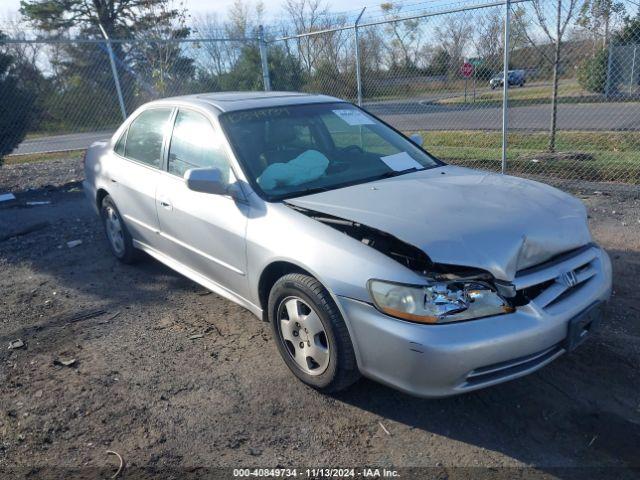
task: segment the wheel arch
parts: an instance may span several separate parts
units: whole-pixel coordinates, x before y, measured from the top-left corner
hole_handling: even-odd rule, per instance
[[[290,273],[302,273],[310,276],[323,283],[316,275],[300,266],[291,262],[283,260],[277,260],[267,265],[261,273],[258,283],[258,296],[260,307],[262,310],[262,317],[263,321],[268,321],[268,300],[270,291],[279,278]]]
[[[96,205],[98,212],[101,212],[102,202],[107,195],[109,195],[109,194],[106,189],[102,188],[99,188],[96,193]]]

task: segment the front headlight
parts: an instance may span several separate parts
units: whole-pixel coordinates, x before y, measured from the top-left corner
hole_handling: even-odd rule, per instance
[[[467,280],[435,282],[424,286],[417,286],[393,283],[376,280],[369,280],[368,287],[376,308],[389,315],[414,322],[435,324],[466,320],[513,312],[513,308],[508,305],[489,284],[479,281],[471,281]]]

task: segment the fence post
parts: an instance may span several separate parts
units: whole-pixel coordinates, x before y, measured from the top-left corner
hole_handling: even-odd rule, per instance
[[[610,40],[608,48],[607,71],[605,91],[605,97],[607,100],[610,99],[611,95],[612,69],[614,41]]]
[[[503,83],[502,134],[501,174],[505,174],[507,169],[507,156],[508,124],[508,81],[510,32],[510,0],[506,0],[505,5],[506,7],[504,25],[504,46],[503,69]]]
[[[356,20],[354,25],[355,47],[356,72],[357,92],[357,102],[358,106],[362,106],[362,93],[361,72],[360,59],[359,44],[358,25],[360,20],[366,9],[364,6]]]
[[[115,59],[110,39],[103,27],[100,23],[99,26],[106,41],[105,42],[107,49],[109,57],[112,72],[114,79],[117,94],[120,108],[123,120],[126,120],[127,116],[126,110],[116,66]]]
[[[263,81],[264,91],[270,91],[271,89],[270,78],[268,65],[267,52],[267,46],[264,37],[264,29],[261,24],[258,28],[258,35],[259,49],[261,61]]]
[[[634,44],[633,52],[633,56],[631,70],[629,85],[629,94],[631,95],[633,92],[633,87],[635,71],[636,61],[636,57],[637,45]]]

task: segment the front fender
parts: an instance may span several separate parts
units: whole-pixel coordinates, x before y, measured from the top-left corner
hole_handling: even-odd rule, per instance
[[[250,217],[247,227],[247,251],[250,294],[254,303],[259,304],[259,280],[262,273],[272,262],[283,261],[291,263],[309,272],[323,284],[332,295],[345,296],[370,303],[370,297],[366,287],[367,281],[372,278],[380,278],[401,283],[419,284],[424,280],[416,273],[380,252],[373,249],[353,238],[292,209],[281,203],[264,203],[260,210],[261,214]]]

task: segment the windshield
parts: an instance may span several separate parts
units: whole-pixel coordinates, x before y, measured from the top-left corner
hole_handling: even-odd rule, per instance
[[[378,120],[352,105],[345,103],[326,104],[309,104],[229,112],[220,116],[220,120],[247,174],[253,181],[254,185],[270,199],[279,199],[307,194],[442,165],[411,142]]]

